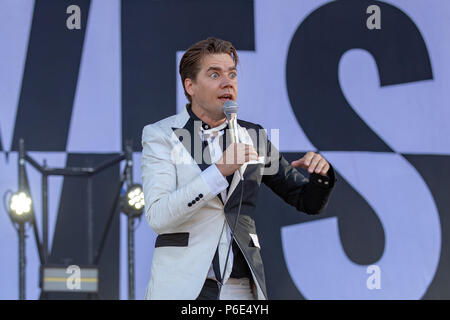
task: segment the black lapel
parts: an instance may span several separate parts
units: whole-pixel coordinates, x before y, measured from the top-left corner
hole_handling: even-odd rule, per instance
[[[177,137],[202,171],[204,171],[211,163],[209,151],[209,148],[207,148],[207,142],[202,142],[201,138],[199,134],[200,131],[201,121],[196,121],[191,117],[190,117],[183,128],[177,128],[171,127]]]

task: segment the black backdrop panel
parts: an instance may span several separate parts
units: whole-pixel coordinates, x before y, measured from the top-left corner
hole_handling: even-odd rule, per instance
[[[138,0],[134,1],[122,1],[122,129],[123,141],[133,138],[135,151],[142,151],[141,140],[142,128],[146,125],[160,120],[176,113],[176,76],[174,72],[177,68],[176,61],[176,51],[185,50],[194,43],[210,36],[214,36],[231,41],[237,50],[254,50],[254,26],[253,1],[245,0],[236,0],[223,2],[215,1],[153,1]],[[227,12],[226,17],[218,12]]]
[[[119,183],[119,165],[117,164],[92,177],[92,231],[93,247],[89,246],[89,233],[88,192],[89,188],[87,178],[79,177],[68,177],[64,178],[60,204],[49,262],[50,264],[65,265],[89,265],[89,255],[95,256],[101,237],[110,214],[114,199],[114,195]],[[99,264],[99,294],[102,299],[119,299],[120,235],[120,217],[117,209]],[[69,154],[67,160],[67,167],[94,167],[109,159],[113,158],[117,154]],[[48,297],[52,299],[86,299],[88,294],[76,293],[50,293]]]

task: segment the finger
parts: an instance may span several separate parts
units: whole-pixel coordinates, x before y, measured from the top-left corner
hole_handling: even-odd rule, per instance
[[[242,164],[249,161],[251,153],[250,145],[246,144],[241,144],[242,149],[239,155],[241,156],[240,160],[242,160],[238,163]]]
[[[228,146],[228,147],[225,151],[225,163],[227,164],[231,164],[235,163],[236,159],[236,156],[238,152],[238,144],[234,143]]]
[[[308,169],[308,165],[306,163],[305,157],[301,157],[303,158],[296,160],[291,163],[292,166],[293,164],[293,167],[300,167],[304,169]]]
[[[257,153],[256,149],[255,149],[251,146],[247,147],[245,149],[246,154],[247,153]]]
[[[258,154],[255,152],[250,152],[246,154],[245,157],[246,162],[254,160],[254,161],[258,159]]]
[[[331,166],[327,163],[321,171],[320,174],[324,176],[326,176],[328,171],[330,167]]]
[[[291,162],[291,165],[294,167],[301,167],[305,168],[306,167],[304,163],[304,158],[302,158]]]
[[[243,149],[242,151],[244,152],[239,152],[237,155],[237,159],[236,164],[242,164],[248,161],[248,155],[249,157],[248,153],[246,153]]]
[[[227,148],[227,149],[225,153],[225,163],[228,164],[235,164],[237,161],[237,157],[239,148],[239,144],[233,143]],[[228,150],[229,149],[231,150]]]
[[[306,166],[310,166],[311,162],[316,154],[315,153],[310,151],[305,154],[303,158],[304,158],[304,162]]]
[[[250,145],[250,150],[256,153],[257,153],[257,150],[253,147],[255,146]]]
[[[309,173],[313,173],[317,165],[321,159],[321,156],[316,154],[312,159],[309,166],[308,171]]]
[[[247,146],[245,150],[246,153],[251,154],[251,153],[258,154],[255,148],[251,145],[245,145]]]
[[[245,162],[247,158],[247,156],[249,152],[249,146],[246,144],[242,143],[238,143],[239,147],[238,153],[239,161],[238,163],[241,164]]]
[[[250,146],[251,148],[251,146],[247,144],[239,143],[238,146],[238,152],[242,154],[246,154],[250,153],[251,149]]]
[[[250,153],[248,157],[249,160],[247,161],[257,161],[258,159],[258,155],[253,153]]]
[[[245,152],[256,152],[256,150],[252,145],[246,144],[240,144],[245,147],[244,148]]]
[[[245,162],[252,161],[256,161],[258,159],[258,155],[254,153],[248,153],[250,154],[246,154],[245,158]]]
[[[318,163],[314,171],[314,172],[318,174],[322,171],[324,167],[327,163],[327,161],[326,160],[322,158]]]
[[[257,152],[255,150],[251,150],[247,153],[249,154],[259,156]]]

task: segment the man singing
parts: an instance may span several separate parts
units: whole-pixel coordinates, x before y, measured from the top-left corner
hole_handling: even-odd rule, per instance
[[[179,70],[186,97],[190,101],[180,113],[144,127],[142,138],[142,179],[145,197],[145,216],[150,226],[157,234],[151,269],[151,278],[147,288],[146,299],[237,299],[242,300],[267,299],[264,271],[254,219],[258,213],[255,209],[261,181],[285,201],[300,211],[309,214],[317,214],[324,211],[336,180],[333,168],[320,154],[308,152],[301,158],[289,164],[278,152],[268,139],[262,127],[254,123],[238,120],[237,130],[238,142],[233,144],[222,105],[229,100],[236,101],[238,92],[237,73],[238,58],[236,50],[230,42],[214,38],[209,38],[193,45],[185,53],[180,62]],[[302,175],[295,167],[308,169],[309,179]]]

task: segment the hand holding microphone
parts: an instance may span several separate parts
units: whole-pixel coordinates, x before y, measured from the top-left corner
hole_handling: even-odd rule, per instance
[[[223,112],[227,118],[227,121],[233,143],[226,149],[221,158],[216,164],[217,167],[221,173],[225,176],[231,175],[237,170],[241,168],[244,163],[253,160],[258,161],[258,155],[255,149],[251,145],[240,143],[239,142],[237,123],[237,115],[238,107],[235,101],[229,100],[224,103],[223,108]],[[241,180],[243,180],[243,172],[240,171]]]
[[[244,163],[250,161],[254,160],[258,161],[258,155],[252,145],[241,143],[231,143],[225,151],[220,159],[216,163],[216,165],[219,170],[224,176],[228,176],[232,174],[237,170],[241,168]]]

